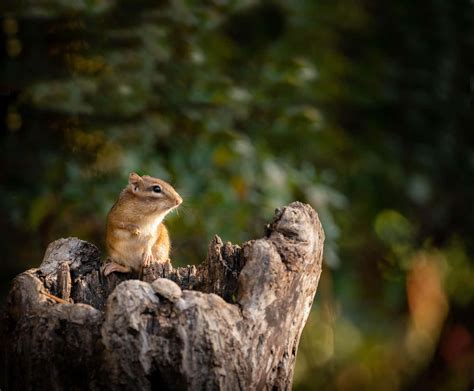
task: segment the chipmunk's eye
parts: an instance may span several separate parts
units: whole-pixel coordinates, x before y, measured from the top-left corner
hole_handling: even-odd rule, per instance
[[[152,191],[155,193],[161,193],[162,191],[162,190],[161,186],[157,185],[156,185],[152,187]]]

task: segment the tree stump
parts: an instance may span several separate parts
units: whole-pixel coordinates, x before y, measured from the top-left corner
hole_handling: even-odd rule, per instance
[[[198,266],[173,268],[171,264],[155,265],[144,271],[141,281],[136,275],[102,274],[100,253],[94,245],[76,238],[60,239],[50,244],[39,268],[26,271],[14,279],[3,315],[0,332],[1,390],[153,390],[243,390],[262,389],[289,390],[291,385],[299,338],[310,311],[321,271],[324,234],[316,212],[308,205],[296,202],[277,210],[264,238],[247,242],[240,246],[222,242],[218,235],[211,241],[205,262]],[[64,302],[59,303],[51,299],[50,294],[62,298]]]

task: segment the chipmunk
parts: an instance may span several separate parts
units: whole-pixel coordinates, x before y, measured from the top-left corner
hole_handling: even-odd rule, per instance
[[[171,185],[164,181],[150,176],[140,176],[133,171],[129,176],[128,185],[121,193],[118,200],[111,209],[107,217],[106,242],[107,251],[112,262],[107,263],[104,267],[103,272],[106,276],[113,272],[120,272],[141,271],[143,267],[147,267],[154,262],[162,263],[169,261],[170,241],[167,229],[162,221],[168,213],[179,206],[183,200]]]

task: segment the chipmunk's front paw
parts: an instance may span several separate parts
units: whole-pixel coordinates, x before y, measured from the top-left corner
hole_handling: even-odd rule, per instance
[[[143,256],[143,262],[142,264],[145,268],[150,266],[152,262],[155,262],[155,258],[151,250],[149,250],[145,252]]]

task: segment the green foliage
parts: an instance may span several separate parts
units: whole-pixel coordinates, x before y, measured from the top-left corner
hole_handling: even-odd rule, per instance
[[[318,212],[326,233],[325,268],[312,313],[302,338],[295,375],[295,389],[378,389],[467,387],[465,364],[473,356],[472,344],[463,345],[457,330],[464,330],[472,341],[474,325],[467,315],[474,299],[472,260],[474,223],[469,205],[474,196],[473,136],[465,131],[469,105],[461,85],[467,70],[463,58],[473,25],[468,2],[377,3],[372,1],[190,1],[45,1],[6,2],[3,15],[4,65],[0,71],[4,124],[1,148],[3,168],[0,197],[6,216],[0,227],[3,240],[4,271],[1,285],[27,267],[36,267],[48,242],[72,234],[102,246],[106,215],[132,170],[170,180],[184,198],[183,208],[167,220],[174,244],[173,259],[178,265],[202,261],[210,238],[217,232],[226,240],[240,242],[259,236],[274,209],[297,199],[311,204]],[[422,357],[409,356],[414,347],[421,346],[419,328],[427,327],[416,308],[421,301],[435,328],[426,330],[434,345],[424,344]],[[426,270],[426,284],[418,287],[431,301],[414,296],[418,270]],[[445,298],[450,312],[442,311]]]

